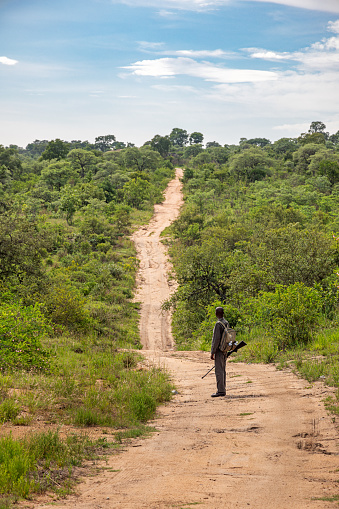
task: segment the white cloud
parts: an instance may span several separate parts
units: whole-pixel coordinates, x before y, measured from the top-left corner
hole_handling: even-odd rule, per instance
[[[339,13],[339,4],[338,0],[246,0],[249,1],[272,3],[293,7],[306,9],[320,11],[328,12]]]
[[[162,42],[156,42],[142,41],[138,41],[139,46],[141,50],[160,50],[164,45],[164,43]]]
[[[187,92],[191,94],[192,93],[199,93],[199,91],[193,87],[188,85],[164,85],[160,84],[160,85],[157,84],[152,86],[153,89],[162,91],[163,92]]]
[[[11,59],[5,56],[1,56],[3,57],[0,57],[0,63],[4,65],[11,66],[12,66],[18,63],[18,61],[13,59]]]
[[[200,10],[213,9],[227,5],[231,3],[235,4],[237,0],[162,0],[159,14],[163,16],[170,16],[172,12],[168,9],[183,10]],[[244,0],[248,2],[273,3],[292,7],[326,12],[339,13],[339,4],[338,0]],[[121,3],[127,5],[138,7],[148,7],[159,8],[159,0],[110,0],[114,3]]]
[[[289,52],[275,52],[263,49],[255,48],[248,48],[244,50],[249,53],[252,58],[274,61],[286,61],[288,60],[295,61],[299,67],[299,71],[327,71],[339,70],[339,20],[337,20],[328,24],[328,31],[335,33],[336,35],[329,38],[325,38],[300,51],[288,53]]]
[[[330,21],[328,25],[328,31],[332,32],[337,33],[339,34],[339,20],[333,21],[335,22]]]
[[[261,59],[265,60],[276,61],[289,60],[293,59],[290,53],[284,52],[285,53],[280,53],[272,51],[262,49],[252,48],[246,48],[245,52],[246,51],[247,51],[252,55],[249,55],[253,58]]]
[[[218,50],[177,50],[171,54],[175,54],[179,56],[188,57],[204,58],[215,57],[223,57],[227,55],[227,53],[220,49],[216,49]]]
[[[190,58],[179,57],[177,58],[163,58],[151,60],[141,60],[123,68],[132,71],[132,74],[139,76],[164,77],[171,77],[179,75],[184,75],[204,79],[202,80],[219,83],[240,83],[249,82],[270,81],[278,79],[277,73],[269,71],[238,69],[231,69],[214,65],[208,62],[199,62]]]
[[[279,74],[279,80],[270,82],[238,84],[234,86],[230,85],[216,85],[209,91],[208,96],[215,101],[231,104],[246,109],[248,115],[262,117],[279,118],[281,125],[283,119],[289,120],[297,116],[309,119],[310,115],[316,117],[323,118],[328,115],[333,116],[338,114],[338,76],[337,72],[315,73],[300,73],[291,71]]]

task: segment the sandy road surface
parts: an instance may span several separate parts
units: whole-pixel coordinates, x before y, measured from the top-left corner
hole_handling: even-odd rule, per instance
[[[141,339],[144,349],[162,351],[173,348],[173,339],[171,334],[170,315],[162,313],[161,305],[175,288],[174,284],[169,285],[167,274],[170,267],[167,259],[165,246],[160,242],[160,234],[179,214],[180,208],[183,203],[181,189],[180,177],[182,177],[182,169],[177,169],[175,179],[170,182],[166,191],[164,203],[156,205],[153,217],[149,224],[136,231],[133,237],[140,263],[137,281],[137,291],[134,299],[141,302],[140,325],[140,331]]]
[[[80,509],[143,508],[149,509],[202,507],[207,509],[228,508],[282,509],[333,508],[337,503],[318,499],[339,494],[339,462],[338,435],[331,418],[326,414],[322,401],[328,391],[320,383],[309,387],[306,382],[285,371],[276,371],[273,366],[227,363],[227,398],[209,398],[215,387],[214,375],[200,379],[211,365],[208,354],[201,352],[177,352],[170,350],[172,343],[167,321],[160,313],[160,302],[171,292],[164,273],[168,268],[163,247],[158,243],[161,226],[174,218],[181,202],[176,196],[181,188],[177,180],[171,183],[165,204],[159,207],[151,224],[135,236],[141,261],[140,286],[138,297],[144,303],[141,310],[141,330],[147,362],[163,366],[171,371],[179,392],[172,402],[162,407],[153,425],[159,430],[151,438],[135,440],[126,452],[109,458],[106,470],[93,478],[87,478],[79,487],[77,495],[52,505],[59,507]],[[51,505],[41,504],[34,506],[46,509]]]

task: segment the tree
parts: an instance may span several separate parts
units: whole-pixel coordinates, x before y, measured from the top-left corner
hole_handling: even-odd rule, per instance
[[[91,152],[87,150],[81,149],[74,149],[69,152],[68,157],[74,170],[78,171],[81,178],[84,178],[86,174],[94,167],[96,160],[95,155]]]
[[[246,144],[252,145],[255,146],[262,148],[266,146],[271,144],[271,142],[269,139],[263,138],[254,138],[252,139],[246,140]]]
[[[160,161],[160,157],[155,151],[150,148],[146,147],[142,147],[139,149],[135,147],[125,149],[124,153],[124,160],[126,167],[132,169],[136,169],[141,172],[150,169],[156,169],[158,166]]]
[[[116,137],[113,135],[106,135],[102,136],[99,136],[95,138],[95,148],[103,152],[109,151],[110,150],[114,148],[114,144],[116,141]]]
[[[310,132],[306,133],[303,133],[299,136],[297,140],[300,145],[314,144],[325,145],[326,141],[325,133],[319,132],[315,132],[311,133]]]
[[[10,172],[10,176],[15,179],[21,178],[22,170],[22,163],[20,158],[16,149],[12,148],[6,148],[0,145],[0,166],[4,166]]]
[[[31,277],[37,280],[40,279],[43,273],[42,264],[42,255],[48,244],[47,235],[40,231],[37,224],[20,215],[12,216],[5,214],[0,214],[0,280],[5,281],[14,276],[21,284],[26,279]]]
[[[325,278],[331,274],[336,264],[336,252],[332,239],[317,230],[302,230],[297,222],[282,228],[266,229],[259,229],[255,232],[249,252],[253,261],[257,266],[268,274],[270,283],[275,286],[279,284],[288,285],[301,282],[309,286],[319,283]]]
[[[11,175],[9,170],[6,166],[2,165],[0,167],[0,191],[9,188],[12,180]]]
[[[202,145],[198,144],[193,144],[195,145],[190,145],[186,147],[185,146],[184,152],[183,154],[184,158],[194,157],[196,156],[203,151]]]
[[[184,147],[187,143],[188,139],[188,135],[187,131],[179,128],[173,128],[169,136],[171,142],[174,147]]]
[[[339,145],[339,129],[337,132],[329,137],[329,141],[331,141],[335,146],[338,145]]]
[[[206,145],[206,149],[214,147],[221,147],[221,146],[218,142],[214,141],[210,142],[207,142]]]
[[[48,140],[35,140],[34,142],[30,143],[26,146],[26,152],[32,157],[40,157],[46,148],[48,144]]]
[[[226,147],[216,146],[215,148],[214,146],[206,149],[206,152],[211,156],[211,160],[219,165],[225,164],[228,160],[230,155],[230,150]]]
[[[132,179],[124,185],[123,190],[124,195],[124,199],[127,204],[137,208],[139,208],[143,201],[149,197],[149,192],[150,184],[146,180],[139,178]]]
[[[61,187],[63,187],[72,176],[75,176],[75,173],[68,162],[63,162],[59,161],[57,162],[51,163],[48,167],[43,169],[41,173],[41,181],[46,183],[51,190],[55,190],[60,191]]]
[[[310,125],[309,131],[308,131],[310,134],[315,133],[320,133],[327,134],[323,132],[326,130],[326,126],[323,122],[319,121],[313,121]]]
[[[234,175],[237,180],[243,180],[251,182],[263,179],[267,173],[268,168],[274,164],[274,163],[263,150],[257,147],[252,147],[237,154],[234,154],[230,160],[229,168],[231,175]]]
[[[293,160],[296,165],[298,170],[303,173],[306,173],[311,162],[311,157],[315,154],[322,149],[322,145],[318,144],[310,143],[300,147],[298,150],[293,153]]]
[[[319,167],[319,171],[321,175],[325,175],[328,179],[332,186],[338,182],[339,182],[339,163],[336,161],[326,160],[322,160],[320,163]]]
[[[89,143],[88,140],[83,141],[79,140],[72,140],[70,143],[70,148],[71,150],[76,149],[81,149],[90,150],[95,148],[94,145]]]
[[[171,142],[170,141],[169,136],[165,136],[155,135],[150,142],[150,146],[155,150],[164,158],[168,157],[169,150]]]
[[[56,139],[48,142],[46,148],[42,154],[41,157],[42,160],[50,160],[55,159],[59,160],[65,158],[67,155],[69,151],[69,143],[65,142],[60,139]]]
[[[204,137],[202,133],[198,132],[194,132],[190,134],[189,139],[189,143],[190,145],[201,144],[203,143],[203,139]]]
[[[65,212],[66,216],[67,224],[72,225],[75,212],[80,207],[81,203],[81,199],[78,192],[76,188],[69,186],[64,186],[62,194],[60,200],[60,210]]]
[[[112,145],[113,150],[121,150],[125,148],[126,148],[126,144],[123,142],[119,141],[115,141]]]
[[[291,159],[292,158],[292,154],[296,151],[298,147],[297,144],[297,140],[293,138],[281,138],[274,142],[271,147],[274,152],[278,155],[283,155],[285,160],[287,159]]]

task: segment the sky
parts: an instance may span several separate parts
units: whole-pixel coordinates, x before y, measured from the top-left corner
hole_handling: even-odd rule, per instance
[[[0,144],[25,146],[36,139],[93,140],[98,136],[114,134],[118,141],[131,142],[139,146],[157,134],[165,136],[175,127],[204,133],[204,142],[217,141],[222,144],[239,143],[240,138],[264,137],[274,141],[283,137],[295,137],[307,131],[312,121],[323,121],[331,134],[339,131],[339,0],[34,0],[0,0]]]

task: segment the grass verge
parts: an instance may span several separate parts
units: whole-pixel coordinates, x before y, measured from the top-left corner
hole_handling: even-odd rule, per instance
[[[58,431],[50,431],[39,433],[31,434],[23,439],[14,439],[11,435],[0,438],[0,509],[8,509],[20,499],[29,499],[35,494],[39,494],[49,491],[59,498],[71,493],[78,477],[85,474],[84,467],[89,460],[96,460],[102,458],[113,450],[117,450],[126,439],[145,436],[153,431],[151,427],[140,425],[139,426],[125,431],[116,433],[113,441],[108,443],[106,439],[90,440],[86,434],[71,434],[62,439]]]

